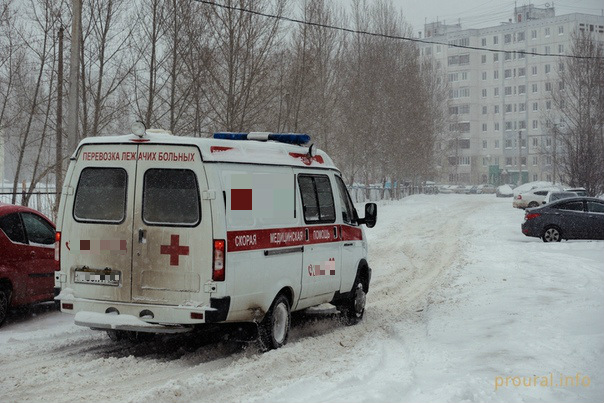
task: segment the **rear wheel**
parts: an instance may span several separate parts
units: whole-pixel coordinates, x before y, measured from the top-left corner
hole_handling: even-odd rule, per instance
[[[533,201],[528,204],[528,208],[531,208],[538,207],[539,204],[537,202]]]
[[[8,313],[9,292],[5,289],[0,288],[0,326],[2,325],[5,320]]]
[[[559,229],[555,227],[551,226],[546,228],[542,236],[543,243],[544,242],[560,242],[562,237],[561,238],[561,233]]]
[[[261,348],[265,351],[282,347],[287,341],[291,319],[290,305],[288,300],[285,296],[281,294],[275,300],[259,326],[259,340],[261,344]]]

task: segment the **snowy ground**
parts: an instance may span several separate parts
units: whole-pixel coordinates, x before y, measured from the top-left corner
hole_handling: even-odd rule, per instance
[[[158,338],[147,343],[111,342],[105,334],[74,326],[72,315],[37,310],[36,316],[21,315],[0,329],[0,401],[106,402],[273,401],[421,402],[604,401],[604,241],[571,241],[548,245],[520,233],[523,211],[511,208],[511,199],[498,199],[492,195],[424,195],[379,205],[378,226],[367,231],[370,242],[370,262],[374,273],[364,322],[347,328],[334,319],[303,320],[293,329],[286,347],[262,355],[252,347],[240,352],[230,342],[207,343],[182,336]]]

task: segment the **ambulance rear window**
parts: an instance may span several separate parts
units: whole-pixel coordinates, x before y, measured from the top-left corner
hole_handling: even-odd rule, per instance
[[[125,218],[126,195],[127,183],[127,174],[125,170],[121,168],[84,168],[81,173],[75,195],[74,212],[74,216],[77,221],[86,222],[95,222],[118,223],[122,222]]]
[[[145,172],[144,179],[143,202],[143,219],[145,223],[153,225],[194,226],[200,222],[200,197],[196,177],[193,171],[184,169],[150,169]]]

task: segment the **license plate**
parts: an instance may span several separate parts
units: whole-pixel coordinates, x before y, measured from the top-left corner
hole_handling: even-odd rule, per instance
[[[121,278],[121,272],[114,270],[107,270],[86,269],[82,270],[75,270],[75,282],[78,283],[97,284],[102,285],[119,286]]]

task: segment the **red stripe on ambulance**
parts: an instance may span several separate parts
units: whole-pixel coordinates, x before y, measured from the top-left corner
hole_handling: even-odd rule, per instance
[[[323,243],[357,240],[362,240],[362,229],[345,225],[323,225],[321,226],[298,227],[288,228],[278,228],[262,230],[236,231],[229,231],[227,234],[227,251],[232,252],[295,246],[300,246]],[[337,238],[334,234],[334,227],[337,227]],[[306,239],[307,235],[308,230],[308,240]]]

